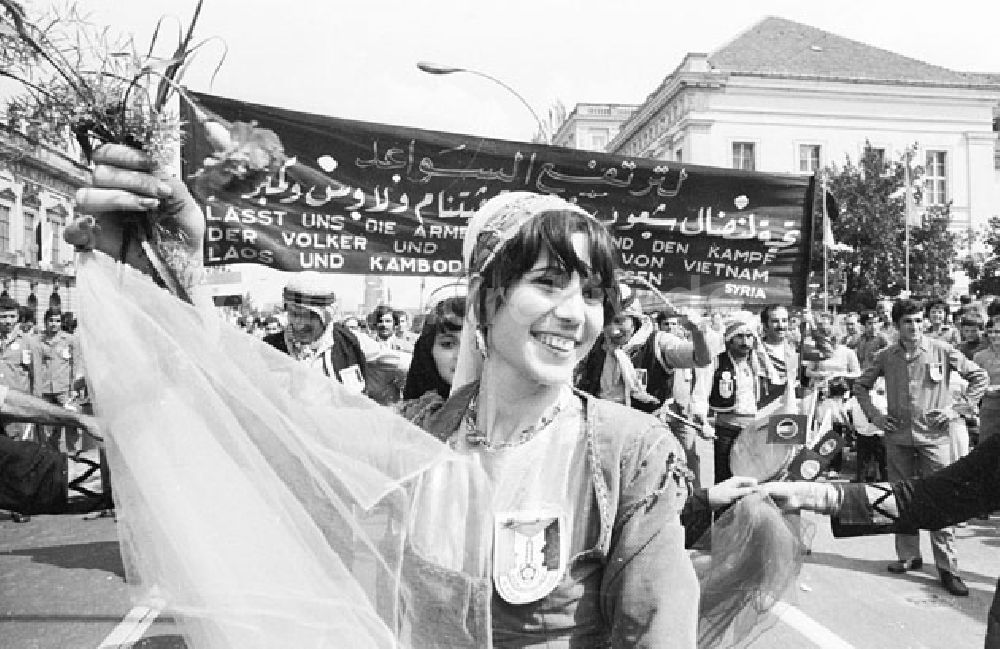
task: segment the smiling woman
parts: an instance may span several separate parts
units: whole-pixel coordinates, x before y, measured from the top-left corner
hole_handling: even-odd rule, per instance
[[[484,469],[493,488],[492,627],[493,646],[631,646],[695,647],[696,641],[698,586],[685,549],[679,514],[686,497],[681,450],[665,426],[641,413],[572,390],[573,369],[591,348],[606,319],[618,310],[617,251],[607,230],[586,212],[558,198],[514,192],[487,201],[470,222],[464,250],[470,274],[468,312],[452,396],[423,427]]]

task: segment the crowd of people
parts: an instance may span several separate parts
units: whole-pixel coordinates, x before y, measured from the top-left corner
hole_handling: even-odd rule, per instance
[[[706,599],[711,579],[696,573],[687,551],[715,516],[765,493],[784,510],[809,509],[834,516],[835,534],[896,533],[896,557],[887,570],[900,574],[922,566],[917,529],[929,529],[942,587],[955,596],[966,595],[949,525],[996,510],[1000,486],[1000,301],[984,306],[967,299],[957,311],[943,301],[885,300],[870,311],[835,314],[770,305],[758,312],[698,312],[657,304],[644,311],[637,291],[620,275],[618,253],[609,232],[585,211],[556,197],[514,192],[487,201],[470,221],[463,250],[469,278],[465,295],[440,300],[423,315],[419,334],[410,331],[407,313],[381,305],[365,320],[340,317],[334,276],[300,272],[284,286],[284,317],[263,321],[263,341],[340,389],[367,396],[417,425],[482,471],[491,485],[490,639],[494,646],[709,646],[706,609],[729,610]],[[842,481],[843,452],[813,481],[788,481],[787,462],[755,477],[745,475],[747,440],[768,414],[798,401],[815,405],[808,414],[839,431],[858,455],[853,484]],[[60,380],[82,378],[81,363],[58,373],[44,363],[79,358],[69,334],[43,332],[28,343],[4,319],[12,303],[0,298],[5,414],[33,409],[35,419],[65,426],[51,408],[72,412],[73,397]],[[170,215],[193,243],[202,241],[201,212],[181,183],[153,183],[156,207],[133,177],[154,171],[138,152],[107,145],[94,156],[100,166],[131,175],[95,174],[104,183],[77,196],[82,210],[109,220],[130,204],[135,212],[161,211]],[[67,511],[74,500],[67,490],[40,482],[33,493],[3,507],[26,513]],[[8,439],[17,428],[7,423],[3,454],[29,456],[46,439]],[[1000,611],[995,604],[988,625],[988,647],[1000,646]],[[99,423],[77,414],[71,423],[99,434]],[[96,249],[121,255],[120,241],[97,240]],[[745,583],[747,589],[783,587]],[[59,458],[73,454],[64,441]],[[711,446],[711,462],[700,454]],[[759,560],[747,547],[740,554]]]
[[[43,312],[41,325],[36,324],[34,312],[5,293],[0,296],[0,441],[5,451],[19,446],[32,451],[32,457],[65,458],[65,472],[59,471],[62,487],[59,492],[73,493],[88,499],[88,507],[108,507],[111,501],[100,496],[105,489],[100,472],[102,458],[92,419],[84,365],[75,333],[76,321],[73,314],[52,306]],[[0,471],[0,480],[9,486],[21,485],[31,491],[31,481],[43,473],[35,463],[9,461],[12,456],[0,453],[8,461]],[[17,488],[0,495],[0,509],[10,509],[14,522],[29,522],[31,505],[23,501]]]

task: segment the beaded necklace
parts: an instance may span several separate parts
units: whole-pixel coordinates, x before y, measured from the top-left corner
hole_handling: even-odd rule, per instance
[[[565,399],[561,398],[543,414],[537,422],[521,431],[514,441],[498,443],[491,442],[485,432],[480,431],[477,425],[478,405],[478,393],[471,398],[463,420],[466,428],[466,440],[470,447],[478,446],[489,452],[493,452],[515,447],[526,443],[548,427],[556,418],[562,410]]]

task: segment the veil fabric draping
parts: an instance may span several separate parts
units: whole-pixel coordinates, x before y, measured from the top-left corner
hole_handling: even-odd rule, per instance
[[[307,649],[336,646],[384,648],[491,647],[492,491],[484,474],[473,462],[368,398],[348,393],[339,384],[207,313],[181,302],[138,273],[97,252],[78,256],[81,345],[97,414],[104,426],[123,559],[136,601],[161,606],[175,619],[190,649]],[[699,648],[735,646],[757,635],[768,623],[768,611],[795,579],[802,555],[798,537],[772,505],[747,497],[716,523],[698,575],[702,588]]]
[[[144,277],[97,252],[79,255],[80,335],[97,413],[105,429],[122,552],[128,579],[140,601],[156,597],[176,619],[191,649],[342,647],[347,638],[351,647],[448,647],[489,646],[491,584],[487,576],[491,529],[489,487],[478,470],[434,438],[366,398],[347,393],[338,384],[208,314],[177,300]]]

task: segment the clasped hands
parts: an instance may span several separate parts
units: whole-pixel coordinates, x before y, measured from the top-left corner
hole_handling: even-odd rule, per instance
[[[932,426],[938,428],[946,426],[950,420],[957,418],[959,415],[954,409],[932,409],[925,412],[924,415],[925,420]],[[895,433],[899,428],[899,422],[897,418],[880,412],[871,422],[880,429],[888,433]]]
[[[835,514],[839,506],[839,493],[833,485],[826,483],[807,482],[803,481],[771,482],[760,484],[754,478],[735,476],[707,489],[709,505],[716,508],[731,504],[748,495],[755,493],[765,493],[783,511],[789,512],[793,511],[808,510],[826,514]]]

